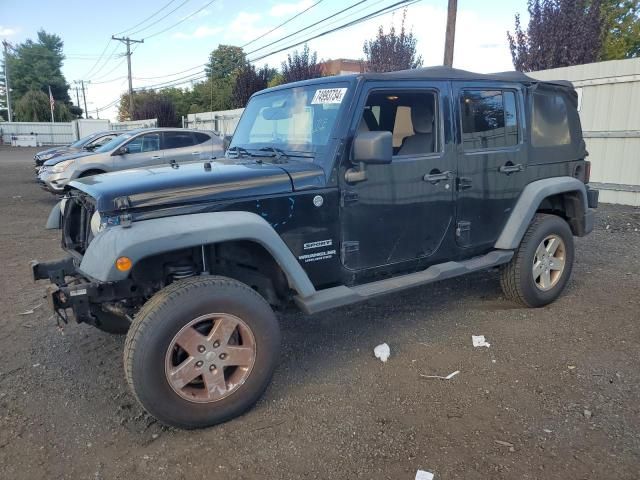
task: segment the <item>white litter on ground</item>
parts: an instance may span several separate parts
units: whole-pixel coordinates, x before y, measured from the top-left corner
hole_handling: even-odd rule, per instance
[[[487,342],[484,335],[480,335],[476,336],[477,335],[472,335],[472,342],[474,347],[490,347],[490,343]]]
[[[430,472],[422,470],[418,470],[416,473],[415,480],[433,480],[434,478],[434,474]]]
[[[384,343],[383,344],[377,345],[374,349],[374,353],[375,357],[379,359],[383,362],[387,362],[388,359],[390,355],[390,348],[388,344]]]
[[[35,310],[39,308],[42,304],[39,304],[37,305],[31,309],[23,312],[20,312],[19,315],[29,315],[35,313]]]
[[[455,376],[460,373],[460,371],[456,371],[446,376],[430,375],[420,374],[421,377],[426,378],[433,378],[438,379],[449,380]]]

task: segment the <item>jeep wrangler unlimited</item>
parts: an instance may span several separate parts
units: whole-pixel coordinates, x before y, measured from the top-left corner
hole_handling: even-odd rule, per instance
[[[62,247],[70,256],[57,262],[32,264],[34,278],[52,281],[48,298],[59,319],[66,320],[70,309],[76,319],[109,332],[127,334],[124,352],[125,373],[134,395],[148,412],[166,424],[186,428],[206,427],[228,420],[249,409],[266,389],[278,360],[280,335],[274,309],[292,303],[309,314],[479,270],[499,267],[505,296],[530,308],[546,305],[559,296],[570,278],[574,256],[573,237],[590,233],[599,192],[588,187],[590,169],[577,110],[577,94],[567,82],[541,82],[516,72],[482,75],[440,66],[401,72],[329,77],[280,86],[256,93],[246,107],[223,159],[124,171],[76,180],[71,185],[75,190],[52,210],[47,227],[62,229]]]

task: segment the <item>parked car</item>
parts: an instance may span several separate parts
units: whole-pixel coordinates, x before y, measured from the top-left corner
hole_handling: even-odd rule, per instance
[[[36,174],[45,161],[64,155],[86,151],[92,151],[108,142],[122,133],[118,131],[99,131],[84,137],[69,145],[53,147],[43,151],[39,152],[34,155],[35,168]]]
[[[213,132],[183,129],[159,128],[145,128],[125,132],[91,152],[80,152],[72,155],[58,157],[45,162],[39,173],[39,180],[46,189],[54,193],[64,192],[69,182],[75,179],[120,170],[152,166],[170,162],[181,163],[197,160],[204,160],[223,155],[222,142]]]
[[[280,86],[254,93],[242,115],[225,158],[170,167],[154,167],[106,174],[70,182],[75,190],[65,199],[62,221],[58,204],[49,217],[48,228],[62,228],[62,243],[69,256],[59,262],[33,263],[33,278],[54,282],[48,298],[61,323],[72,310],[77,322],[86,322],[106,331],[128,332],[124,350],[125,373],[130,387],[142,406],[163,423],[185,428],[207,427],[240,415],[254,404],[266,389],[278,361],[280,334],[274,309],[293,304],[306,313],[319,312],[476,271],[499,267],[502,289],[508,298],[526,307],[541,307],[557,299],[570,279],[574,258],[574,238],[592,231],[599,193],[588,186],[590,169],[578,115],[576,93],[569,82],[542,82],[516,72],[486,75],[440,67],[390,73],[327,77]]]

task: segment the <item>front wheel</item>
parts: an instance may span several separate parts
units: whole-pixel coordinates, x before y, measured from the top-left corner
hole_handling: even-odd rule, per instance
[[[540,307],[548,304],[557,299],[564,289],[571,275],[574,257],[574,247],[572,233],[566,221],[559,216],[544,214],[537,214],[525,234],[511,261],[501,268],[501,287],[508,298],[528,307]]]
[[[136,398],[147,411],[163,423],[181,428],[200,428],[214,425],[238,416],[251,407],[260,397],[269,383],[278,360],[280,337],[278,322],[268,303],[256,292],[242,283],[223,277],[195,277],[174,283],[159,292],[145,304],[135,318],[125,342],[124,361],[127,380]]]

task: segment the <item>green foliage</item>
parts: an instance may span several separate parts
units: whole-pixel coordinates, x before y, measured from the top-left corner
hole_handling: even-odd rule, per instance
[[[22,95],[16,102],[15,107],[15,121],[32,122],[37,122],[50,121],[51,117],[49,99],[46,94],[39,90],[29,90]]]
[[[133,113],[129,112],[129,97],[128,92],[122,94],[120,100],[118,117],[119,121],[132,120],[143,120],[156,118],[158,122],[158,127],[175,127],[180,125],[180,120],[176,113],[175,102],[175,91],[168,94],[163,91],[157,92],[153,90],[142,90],[134,92],[133,99]]]
[[[18,45],[8,58],[8,63],[11,75],[11,84],[13,97],[16,107],[16,117],[18,104],[22,97],[35,90],[39,91],[48,96],[48,88],[51,87],[52,94],[57,103],[70,105],[71,103],[68,93],[69,86],[61,70],[64,59],[62,39],[57,35],[40,30],[38,34],[38,40],[34,42],[30,39]],[[37,110],[33,110],[36,104],[32,101],[36,98],[31,95],[29,100],[22,105],[28,109],[20,113],[34,114]],[[68,108],[65,113],[69,113]]]
[[[605,30],[600,60],[610,60],[636,57],[640,56],[640,0],[626,0],[622,1],[614,0],[603,0],[602,5],[602,13],[604,20]]]
[[[246,62],[246,55],[241,47],[226,45],[219,45],[215,50],[211,52],[208,63],[205,67],[205,72],[209,78],[218,79],[234,76],[236,72],[242,68]]]
[[[416,54],[417,39],[414,35],[412,31],[407,32],[405,27],[406,15],[406,8],[402,17],[400,31],[396,32],[394,23],[386,34],[382,25],[379,26],[377,34],[373,40],[365,41],[363,48],[367,61],[367,70],[374,72],[386,72],[418,68],[422,66],[423,62],[421,56]]]
[[[282,84],[285,83],[283,75],[280,72],[276,71],[275,72],[268,82],[268,86],[269,88],[277,86]]]

